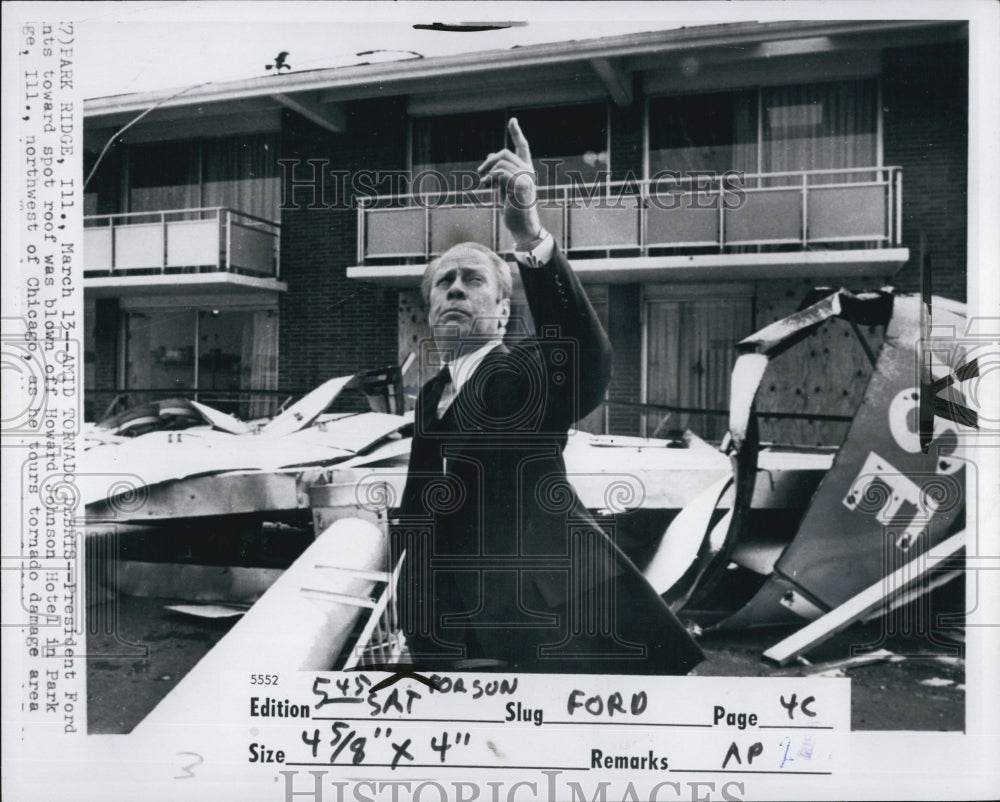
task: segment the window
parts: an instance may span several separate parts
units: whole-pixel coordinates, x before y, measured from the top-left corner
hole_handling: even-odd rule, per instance
[[[222,206],[274,221],[280,220],[280,193],[279,142],[277,134],[260,134],[204,141],[202,148],[202,205],[209,207]]]
[[[874,79],[762,88],[754,90],[656,98],[649,101],[649,174],[654,175],[659,171],[713,171],[720,174],[732,169],[749,174],[810,171],[878,166],[877,120],[877,85]],[[767,179],[767,185],[796,183],[797,176]],[[844,175],[810,178],[811,183],[844,179]]]
[[[414,177],[424,170],[435,170],[444,173],[449,190],[459,189],[454,172],[458,170],[475,170],[488,153],[510,146],[506,132],[506,120],[516,116],[529,141],[540,186],[550,186],[569,183],[568,171],[577,173],[583,181],[590,182],[609,169],[607,145],[607,113],[604,103],[545,108],[530,108],[414,119],[413,124],[413,149],[412,168]],[[426,191],[438,191],[440,183],[427,181]],[[542,160],[550,161],[549,165],[541,164]]]
[[[195,376],[194,335],[197,312],[189,309],[133,311],[127,315],[126,388],[134,390],[185,391],[195,389]]]
[[[548,186],[570,183],[569,173],[575,173],[574,179],[589,184],[609,169],[607,113],[604,103],[545,108],[511,109],[508,116],[517,118],[521,128],[529,142],[540,186]],[[550,165],[541,164],[543,160],[548,161]]]
[[[504,114],[498,111],[427,118],[418,118],[413,121],[413,148],[412,171],[414,178],[423,172],[434,171],[444,177],[444,185],[451,191],[470,187],[468,178],[464,184],[456,173],[474,171],[488,154],[504,147]],[[416,191],[439,192],[443,185],[438,181],[417,180]]]
[[[684,175],[694,171],[710,171],[720,175],[732,169],[752,173],[757,172],[757,91],[742,91],[650,99],[649,108],[649,171],[651,177],[661,171],[674,171]]]
[[[275,396],[264,391],[277,389],[278,315],[274,309],[227,309],[151,308],[131,310],[126,316],[126,365],[125,388],[134,392],[150,391],[151,397],[166,397],[173,394],[202,401],[218,409],[249,419],[274,413]]]
[[[114,214],[123,210],[120,197],[122,176],[123,146],[117,144],[109,147],[98,164],[98,152],[85,149],[83,154],[84,178],[91,177],[84,190],[84,215]]]
[[[875,166],[877,162],[877,92],[874,80],[868,80],[762,89],[761,104],[764,111],[761,148],[762,171],[768,173],[791,171],[820,170]],[[843,181],[844,175],[832,175],[829,180]]]
[[[133,212],[159,211],[189,209],[201,207],[199,162],[201,146],[196,142],[175,142],[131,147],[128,180],[129,178],[128,211]]]
[[[128,177],[128,212],[179,210],[206,207],[226,207],[269,220],[279,220],[280,186],[278,134],[256,134],[201,141],[188,141],[134,145],[129,148]]]

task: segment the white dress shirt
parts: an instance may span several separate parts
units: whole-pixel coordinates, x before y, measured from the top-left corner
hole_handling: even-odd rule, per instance
[[[451,380],[445,387],[437,407],[437,416],[440,420],[460,392],[465,383],[472,375],[489,352],[501,344],[502,338],[497,338],[487,343],[475,351],[461,356],[448,363]]]

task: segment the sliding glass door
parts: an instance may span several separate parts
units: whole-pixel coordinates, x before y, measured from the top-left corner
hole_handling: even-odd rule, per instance
[[[174,395],[194,399],[243,418],[254,418],[273,414],[277,400],[271,392],[277,388],[278,316],[275,309],[234,309],[148,308],[129,310],[126,315],[125,389],[129,391],[133,403]]]

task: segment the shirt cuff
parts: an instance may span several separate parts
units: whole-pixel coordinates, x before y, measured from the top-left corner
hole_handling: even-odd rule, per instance
[[[537,268],[546,264],[551,260],[554,250],[554,239],[551,234],[543,229],[538,244],[528,251],[514,251],[515,259],[520,263],[531,268]]]

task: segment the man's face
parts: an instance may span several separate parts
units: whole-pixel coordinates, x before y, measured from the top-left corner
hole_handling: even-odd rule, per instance
[[[501,291],[495,270],[485,255],[472,249],[458,248],[445,255],[435,269],[431,284],[428,320],[435,337],[456,337],[463,340],[472,335],[480,336],[501,335],[510,313],[509,299],[501,297]]]

